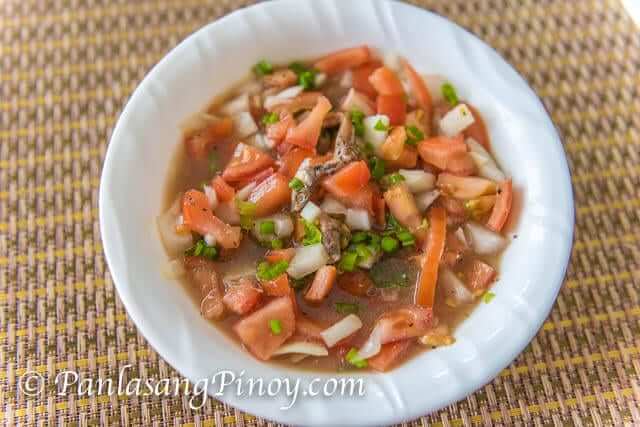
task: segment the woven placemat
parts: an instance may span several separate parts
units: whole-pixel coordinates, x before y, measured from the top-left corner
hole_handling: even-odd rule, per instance
[[[0,421],[8,425],[263,425],[269,423],[210,399],[202,410],[192,410],[182,397],[57,396],[51,387],[35,398],[19,392],[18,381],[25,372],[34,370],[50,378],[63,369],[77,369],[87,377],[114,375],[122,365],[133,364],[133,376],[164,378],[178,376],[148,345],[128,317],[114,289],[101,248],[97,212],[97,198],[101,166],[112,127],[128,96],[153,64],[190,32],[251,0],[139,0],[5,0],[0,3],[0,348]],[[562,135],[572,172],[577,211],[576,240],[567,278],[550,317],[528,348],[491,383],[459,403],[415,421],[412,425],[518,424],[523,425],[640,425],[640,245],[640,149],[640,33],[617,0],[426,0],[412,2],[442,14],[477,34],[495,48],[523,74],[544,101]]]

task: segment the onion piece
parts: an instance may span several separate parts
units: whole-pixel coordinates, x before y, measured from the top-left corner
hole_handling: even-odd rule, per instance
[[[439,287],[445,294],[445,300],[448,306],[456,307],[463,304],[467,304],[473,301],[473,295],[464,284],[452,271],[445,267],[443,267],[439,274],[438,283],[439,281]]]
[[[359,317],[354,314],[350,314],[345,317],[330,327],[319,333],[329,348],[333,347],[335,344],[359,330],[363,325]]]
[[[479,175],[485,178],[500,182],[505,180],[506,178],[505,174],[500,170],[496,162],[488,151],[478,142],[472,138],[467,138],[465,142],[469,150],[471,156],[478,169]]]
[[[313,222],[320,216],[322,212],[320,208],[316,204],[309,200],[305,205],[300,214],[306,221]]]
[[[335,199],[329,196],[326,196],[323,201],[320,207],[324,212],[330,215],[346,215],[347,211],[346,207]]]
[[[363,209],[347,209],[345,222],[350,229],[355,230],[360,230],[367,231],[371,229],[371,219],[368,212]]]
[[[287,271],[288,274],[295,279],[299,279],[318,270],[321,267],[327,264],[329,257],[324,247],[321,243],[296,248],[296,252],[293,258],[290,262]]]
[[[236,135],[240,138],[245,138],[250,136],[254,134],[259,130],[252,116],[249,112],[242,112],[232,116],[232,118]]]
[[[416,205],[419,211],[423,214],[433,203],[441,194],[440,190],[436,189],[418,194],[415,195],[415,199]]]
[[[469,246],[467,242],[467,240],[463,230],[462,227],[458,227],[454,233],[455,237],[466,247],[468,248]]]
[[[449,81],[442,75],[422,75],[423,78],[431,96],[432,101],[434,105],[444,101],[444,97],[442,93],[442,86]]]
[[[355,110],[360,111],[366,116],[369,116],[375,114],[375,109],[371,102],[366,96],[356,91],[355,89],[351,88],[348,93],[341,105],[340,109],[345,112],[349,112],[350,113]]]
[[[384,115],[375,115],[364,118],[364,140],[372,145],[377,152],[385,141],[388,135],[388,131],[386,130],[383,131],[374,129],[379,120],[387,128],[389,128],[390,120],[388,116]]]
[[[466,240],[469,244],[474,252],[480,255],[489,255],[497,253],[505,247],[508,242],[503,236],[495,232],[484,226],[474,222],[469,222],[464,225],[464,232]]]
[[[270,217],[271,220],[274,221],[275,227],[274,231],[277,237],[281,238],[288,237],[293,233],[294,226],[291,218],[289,215],[280,213],[282,214],[277,214]]]
[[[405,182],[407,186],[412,193],[418,193],[426,191],[431,190],[435,187],[435,183],[436,179],[434,175],[425,171],[421,170],[414,170],[400,169],[398,172],[405,178]]]
[[[327,79],[327,74],[323,73],[320,73],[316,74],[314,81],[315,86],[318,87],[322,86],[326,81]]]
[[[287,354],[302,354],[312,356],[327,356],[328,352],[325,347],[319,344],[311,342],[303,341],[293,342],[285,344],[278,349],[273,353],[273,356],[277,356]]]
[[[215,246],[217,242],[215,237],[213,234],[209,234],[209,233],[204,236],[205,243],[209,246]]]
[[[464,104],[459,104],[448,112],[440,121],[440,128],[445,135],[450,137],[454,137],[475,122],[473,115],[468,107]]]
[[[256,187],[257,186],[256,182],[251,182],[239,190],[236,194],[235,198],[238,200],[242,201],[246,201],[252,192]]]
[[[211,209],[214,210],[216,209],[219,203],[218,202],[217,193],[213,189],[212,187],[208,185],[204,185],[203,189],[206,196],[209,201]]]
[[[295,97],[302,93],[304,89],[302,86],[298,85],[287,88],[275,95],[267,96],[264,102],[264,109],[270,110],[277,105]]]
[[[250,106],[249,103],[249,97],[248,93],[243,93],[243,94],[231,100],[226,103],[220,108],[220,112],[224,114],[230,116],[242,112],[249,111]]]
[[[178,279],[182,277],[187,273],[182,262],[180,259],[173,259],[166,264],[162,269],[162,273],[166,278],[170,280],[174,280]]]
[[[367,359],[372,357],[376,355],[380,352],[382,344],[381,342],[383,331],[381,327],[375,327],[369,336],[367,340],[363,345],[358,351],[358,357],[363,359]]]
[[[177,220],[180,214],[182,198],[180,195],[167,211],[158,216],[157,223],[158,231],[167,253],[171,256],[177,256],[181,254],[193,244],[192,234],[188,232],[184,233],[177,233],[176,228]]]

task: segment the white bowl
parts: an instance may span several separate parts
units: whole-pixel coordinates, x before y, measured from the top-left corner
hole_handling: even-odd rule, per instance
[[[100,190],[100,220],[104,249],[114,282],[127,311],[150,344],[169,363],[192,381],[208,377],[220,370],[244,371],[244,377],[301,379],[304,385],[316,377],[327,379],[332,375],[298,371],[257,361],[200,316],[197,308],[180,285],[164,278],[160,270],[167,260],[154,224],[159,213],[167,170],[179,138],[179,123],[239,79],[262,57],[278,62],[314,57],[344,47],[366,44],[408,57],[420,72],[447,75],[462,96],[483,112],[499,162],[512,177],[521,207],[513,233],[518,234],[504,254],[500,277],[493,290],[497,297],[489,304],[481,304],[456,331],[455,345],[426,352],[386,374],[363,373],[366,396],[324,398],[301,396],[291,409],[281,410],[288,398],[238,397],[233,392],[216,397],[244,411],[282,423],[316,425],[380,425],[408,420],[432,412],[462,398],[491,380],[525,348],[549,313],[563,279],[571,250],[574,213],[569,171],[559,138],[540,101],[526,83],[494,50],[469,33],[441,17],[408,5],[391,1],[285,0],[264,3],[235,12],[197,31],[174,49],[149,73],[131,97],[116,126],[106,156]]]

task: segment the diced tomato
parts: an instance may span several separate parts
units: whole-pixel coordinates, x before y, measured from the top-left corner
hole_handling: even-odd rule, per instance
[[[407,137],[406,131],[404,126],[398,126],[393,129],[380,148],[380,155],[384,160],[397,161],[403,154]]]
[[[368,290],[374,285],[368,274],[360,270],[357,270],[352,272],[345,272],[338,276],[337,283],[340,288],[352,295],[360,297],[366,296]]]
[[[432,97],[427,86],[422,78],[407,60],[403,59],[401,62],[405,73],[409,81],[409,83],[419,106],[424,112],[428,123],[431,123],[431,119],[433,107]]]
[[[232,286],[227,290],[222,300],[225,306],[232,312],[241,315],[245,315],[254,309],[260,300],[262,293],[249,279],[242,279],[238,285]]]
[[[225,169],[222,174],[223,179],[228,182],[237,182],[247,178],[275,164],[274,160],[268,153],[246,144],[243,144],[236,149],[233,157]]]
[[[442,190],[447,194],[458,199],[473,199],[485,195],[496,193],[496,184],[492,181],[487,179],[476,177],[463,177],[446,173],[442,173],[438,175],[436,186]]]
[[[414,197],[405,184],[401,183],[390,188],[384,193],[384,198],[391,214],[397,219],[399,223],[406,227],[414,234],[421,226],[422,222],[422,217],[416,205]]]
[[[467,153],[467,148],[462,136],[458,135],[457,137],[453,138],[442,136],[433,137],[423,141],[418,144],[418,151],[422,159],[427,163],[433,165],[442,170],[447,170],[450,161],[457,156],[463,155]]]
[[[382,345],[382,347],[379,353],[368,360],[368,366],[377,371],[382,372],[388,371],[389,369],[398,364],[411,346],[412,345],[412,341],[408,339],[400,341],[394,342]]]
[[[262,170],[238,183],[236,188],[242,188],[252,183],[259,184],[273,174],[275,171],[273,167],[269,167],[269,168]]]
[[[334,74],[348,69],[357,67],[369,61],[371,55],[368,46],[359,46],[359,47],[344,49],[330,54],[320,59],[314,64],[314,68],[322,72],[329,74]]]
[[[405,92],[401,82],[394,72],[387,67],[383,66],[374,71],[369,78],[371,84],[379,95],[389,95],[404,96]]]
[[[496,274],[496,270],[491,266],[477,259],[474,259],[468,264],[464,270],[465,282],[466,286],[471,290],[473,294],[477,296],[483,294],[488,288],[491,283],[495,280]]]
[[[283,141],[286,136],[289,129],[293,128],[296,124],[295,120],[291,114],[286,112],[280,115],[280,120],[276,123],[268,125],[266,129],[266,134],[268,138],[278,144]]]
[[[382,66],[382,63],[378,61],[372,61],[363,65],[352,70],[352,84],[353,88],[357,91],[365,94],[371,97],[375,97],[377,93],[374,87],[370,84],[369,78],[373,72],[377,69]]]
[[[448,161],[446,170],[456,175],[462,176],[466,176],[473,175],[476,171],[476,165],[473,159],[469,153],[465,152],[452,156]]]
[[[264,291],[266,296],[286,296],[290,294],[291,288],[289,284],[288,274],[284,273],[274,279],[262,282],[262,287]]]
[[[280,173],[289,179],[292,179],[295,175],[304,159],[312,156],[313,154],[311,151],[300,148],[293,148],[283,156],[282,156],[280,161],[281,165],[279,170],[279,174]]]
[[[202,257],[188,256],[184,258],[184,268],[190,280],[200,291],[201,302],[200,303],[200,309],[203,316],[208,319],[220,319],[224,313],[223,294],[223,288],[220,277],[217,273],[215,265],[211,260]]]
[[[444,250],[446,238],[447,220],[447,213],[442,207],[436,206],[430,209],[429,214],[429,227],[425,250],[418,285],[416,289],[415,300],[416,304],[423,307],[432,308],[434,303],[439,266]]]
[[[295,328],[295,313],[293,303],[289,296],[276,298],[261,308],[241,320],[233,326],[233,329],[239,337],[245,347],[260,360],[268,360],[273,354],[287,339],[293,335]],[[270,325],[271,321],[278,321],[280,326],[280,332],[276,334],[271,330]]]
[[[233,119],[226,117],[211,124],[206,128],[188,135],[185,140],[187,152],[192,158],[202,158],[206,157],[211,146],[230,136],[233,132]]]
[[[212,187],[216,193],[217,198],[221,202],[226,202],[233,199],[235,192],[234,188],[227,184],[221,176],[217,175],[217,176],[213,178],[211,183]]]
[[[331,194],[342,199],[354,196],[366,186],[370,178],[370,172],[366,162],[362,160],[352,162],[327,179],[322,182],[323,187]]]
[[[272,111],[278,113],[282,117],[288,114],[293,116],[298,112],[305,110],[311,110],[318,102],[318,101],[325,96],[320,92],[314,91],[309,92],[305,91],[293,98],[287,99],[274,105],[271,109]]]
[[[256,217],[263,217],[277,212],[283,206],[290,202],[291,194],[287,179],[279,173],[274,173],[255,188],[249,196],[248,201],[256,204]]]
[[[490,151],[490,141],[487,129],[483,119],[479,111],[469,104],[465,103],[470,110],[474,118],[474,122],[463,131],[464,136],[467,138],[472,138],[481,144],[485,148]]]
[[[394,126],[399,126],[404,124],[406,117],[406,103],[404,95],[379,95],[377,98],[377,113],[379,114],[388,116],[390,120],[390,124]]]
[[[498,184],[498,193],[495,204],[490,217],[487,223],[487,227],[497,232],[501,231],[509,216],[511,210],[513,198],[513,188],[511,179],[504,180]]]
[[[386,203],[383,197],[379,196],[373,196],[373,202],[374,214],[376,225],[382,228],[386,225]]]
[[[295,248],[286,248],[288,249],[272,250],[268,251],[265,255],[266,260],[271,263],[275,263],[279,261],[285,261],[289,262],[293,258],[295,254]]]
[[[415,168],[417,164],[418,155],[417,148],[406,145],[405,146],[401,155],[397,160],[387,160],[386,164],[390,169],[399,168],[411,169]]]
[[[315,303],[320,303],[328,296],[336,280],[337,270],[335,266],[331,265],[325,265],[318,270],[315,274],[313,282],[305,294],[305,298],[308,302]]]
[[[211,210],[208,198],[204,193],[196,190],[189,190],[184,194],[182,205],[182,211],[185,226],[201,235],[212,234],[216,240],[223,248],[227,249],[238,248],[241,238],[241,231],[239,227],[233,227],[226,224],[216,217]]]
[[[291,144],[310,150],[314,150],[317,144],[321,132],[324,119],[327,113],[331,110],[332,106],[330,102],[326,97],[322,96],[318,100],[316,105],[305,119],[295,127],[289,129],[284,142]]]

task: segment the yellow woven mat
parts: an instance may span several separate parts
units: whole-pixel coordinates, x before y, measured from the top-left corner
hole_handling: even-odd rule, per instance
[[[33,370],[52,377],[63,369],[78,369],[88,377],[113,375],[119,367],[132,362],[135,374],[162,378],[177,375],[147,344],[128,318],[113,286],[102,254],[97,216],[97,198],[101,166],[110,133],[119,111],[147,70],[184,37],[202,25],[252,1],[246,0],[141,0],[137,2],[97,0],[5,0],[0,3],[0,341],[0,421],[8,425],[147,425],[151,424],[262,425],[267,422],[210,400],[203,410],[192,411],[181,398],[95,396],[91,398],[57,397],[55,388],[29,399],[17,391],[21,374]],[[476,33],[506,57],[528,80],[542,98],[561,132],[572,170],[577,210],[576,241],[567,279],[550,318],[528,348],[490,384],[457,404],[418,420],[414,424],[465,425],[483,424],[558,425],[640,425],[640,286],[639,150],[640,144],[640,33],[617,1],[589,0],[425,0],[413,2],[441,13]]]

